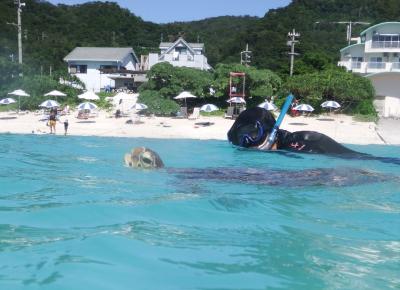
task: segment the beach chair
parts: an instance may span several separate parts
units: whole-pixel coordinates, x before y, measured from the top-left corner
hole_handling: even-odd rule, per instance
[[[89,112],[83,111],[79,111],[77,116],[75,117],[78,119],[83,119],[85,120],[89,118]]]
[[[232,120],[234,113],[234,108],[235,107],[232,106],[228,107],[226,112],[224,116],[226,118],[231,118]]]
[[[190,115],[189,115],[188,119],[193,120],[198,119],[200,116],[200,108],[198,107],[196,107],[193,109],[193,113]]]

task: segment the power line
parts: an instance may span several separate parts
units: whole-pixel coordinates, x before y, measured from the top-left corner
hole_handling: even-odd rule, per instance
[[[328,22],[326,23],[343,24],[347,24],[346,37],[347,42],[348,40],[348,45],[352,44],[351,43],[352,37],[352,26],[355,25],[368,25],[372,24],[368,22],[356,21],[335,21],[331,22]],[[318,21],[314,23],[317,24],[323,23],[319,21]]]

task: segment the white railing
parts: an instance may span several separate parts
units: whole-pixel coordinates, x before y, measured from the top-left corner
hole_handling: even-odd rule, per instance
[[[392,65],[392,70],[400,70],[400,62],[393,62]]]
[[[352,70],[355,69],[361,69],[362,63],[363,62],[351,62],[351,66],[350,66]]]
[[[382,62],[368,62],[368,69],[385,69],[386,67],[386,63]]]
[[[373,41],[372,44],[372,48],[400,48],[400,41]]]

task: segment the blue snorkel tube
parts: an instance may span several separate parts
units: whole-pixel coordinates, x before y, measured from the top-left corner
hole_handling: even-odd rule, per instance
[[[266,144],[264,145],[260,148],[258,149],[266,150],[270,150],[275,142],[276,140],[276,136],[279,128],[291,104],[293,100],[294,96],[290,93],[287,97],[280,114],[274,125],[272,130],[268,137]]]

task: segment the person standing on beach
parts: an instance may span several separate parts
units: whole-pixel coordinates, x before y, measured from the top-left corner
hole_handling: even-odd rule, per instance
[[[68,119],[65,119],[64,122],[64,133],[65,137],[67,134],[69,123],[68,124]]]
[[[56,115],[53,110],[50,114],[49,118],[50,134],[53,134],[53,130],[54,130],[54,134],[56,134]]]

